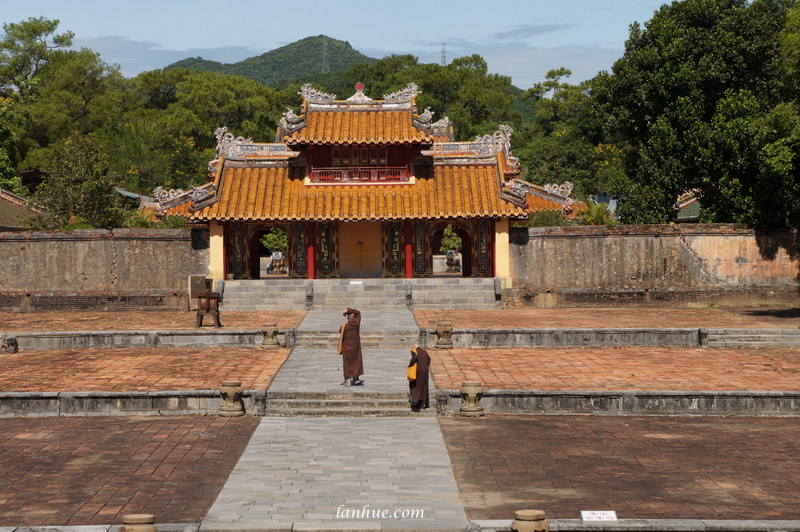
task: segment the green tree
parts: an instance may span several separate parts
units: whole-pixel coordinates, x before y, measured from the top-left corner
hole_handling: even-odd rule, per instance
[[[605,139],[624,152],[625,173],[609,190],[619,201],[617,212],[629,223],[667,222],[673,214],[673,204],[678,194],[688,189],[699,189],[704,197],[715,200],[728,193],[728,202],[751,201],[731,196],[756,189],[736,185],[730,172],[739,156],[724,160],[709,155],[709,147],[721,142],[718,131],[729,127],[719,121],[726,111],[724,101],[741,90],[758,97],[757,107],[763,112],[775,106],[784,92],[780,35],[793,0],[685,0],[662,6],[645,28],[633,23],[624,56],[614,64],[611,74],[601,74],[592,83],[592,115],[603,118]],[[712,208],[714,221],[732,221],[740,210],[729,212],[722,208]]]
[[[260,241],[263,247],[271,252],[285,252],[288,248],[288,238],[285,232],[275,227],[273,227],[261,237]]]
[[[21,184],[16,169],[19,159],[19,151],[17,145],[18,140],[12,126],[21,122],[22,118],[19,110],[14,101],[16,98],[13,96],[6,98],[0,96],[0,188],[18,193],[21,192]]]
[[[110,229],[121,226],[124,219],[124,214],[119,197],[114,190],[114,183],[108,173],[108,162],[104,148],[99,141],[91,136],[73,135],[61,141],[51,154],[45,167],[49,172],[37,189],[32,201],[46,212],[34,221],[34,228],[57,229],[73,227],[94,227]]]
[[[0,40],[0,95],[7,95],[14,91],[26,97],[35,88],[39,71],[47,64],[55,49],[71,46],[73,32],[54,34],[60,21],[56,20],[49,20],[43,17],[31,18],[18,23],[7,23],[3,25],[4,34]]]
[[[462,247],[462,240],[455,231],[452,225],[448,224],[444,229],[441,243],[439,251],[445,253],[450,250],[454,250],[459,251]]]

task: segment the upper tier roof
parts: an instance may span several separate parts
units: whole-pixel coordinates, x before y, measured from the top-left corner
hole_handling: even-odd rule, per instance
[[[277,132],[276,141],[292,146],[315,144],[345,145],[364,144],[417,144],[430,145],[435,141],[452,141],[452,128],[447,118],[433,122],[433,113],[428,109],[417,115],[415,99],[419,92],[415,84],[410,84],[402,90],[384,96],[385,100],[374,100],[363,94],[363,86],[358,84],[354,95],[345,100],[337,100],[335,95],[321,92],[305,84],[299,93],[304,97],[303,109],[300,116],[289,110],[284,114]]]

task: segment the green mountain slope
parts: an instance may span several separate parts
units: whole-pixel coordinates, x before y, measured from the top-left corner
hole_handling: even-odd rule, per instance
[[[268,86],[278,86],[283,80],[315,77],[323,72],[324,43],[327,39],[327,64],[329,72],[340,72],[348,69],[358,63],[373,63],[378,60],[368,57],[353,49],[349,43],[320,35],[303,39],[260,55],[236,63],[226,64],[204,59],[200,57],[183,59],[165,68],[175,68],[179,67],[237,75],[253,79]]]

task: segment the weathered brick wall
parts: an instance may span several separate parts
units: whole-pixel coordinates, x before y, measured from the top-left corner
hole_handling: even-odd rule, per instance
[[[631,303],[658,304],[665,301],[690,304],[796,304],[798,284],[798,234],[793,232],[763,234],[739,225],[682,224],[670,225],[621,226],[614,228],[587,226],[556,228],[514,228],[511,235],[512,297],[516,303],[542,306],[559,305],[598,305]]]
[[[100,230],[78,230],[66,233],[54,232],[26,232],[0,233],[0,308],[11,310],[35,310],[47,308],[126,308],[181,307],[186,305],[187,276],[206,274],[208,262],[208,233],[200,229],[116,229],[112,231]]]

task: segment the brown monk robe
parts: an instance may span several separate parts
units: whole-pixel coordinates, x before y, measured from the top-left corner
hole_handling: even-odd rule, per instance
[[[411,359],[409,363],[409,367],[417,362],[416,379],[409,381],[411,408],[414,411],[418,411],[422,408],[429,408],[428,386],[430,359],[428,352],[417,344],[415,344],[411,351]]]
[[[360,336],[360,329],[361,315],[358,310],[348,308],[342,313],[348,321],[340,326],[340,335],[338,349],[338,353],[343,356],[343,367],[344,381],[342,384],[346,386],[359,385],[363,385],[363,381],[358,378],[364,373],[362,355]]]

